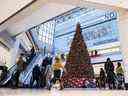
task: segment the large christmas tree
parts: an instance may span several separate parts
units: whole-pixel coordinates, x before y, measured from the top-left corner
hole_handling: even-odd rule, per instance
[[[88,80],[93,79],[94,75],[93,67],[92,66],[90,62],[90,59],[86,44],[85,43],[84,39],[82,35],[80,24],[78,23],[76,27],[76,32],[74,36],[73,40],[71,44],[69,55],[68,55],[65,67],[67,71],[67,73],[63,75],[64,86],[69,87],[74,87],[78,88],[82,87],[84,82],[86,81],[84,80]]]

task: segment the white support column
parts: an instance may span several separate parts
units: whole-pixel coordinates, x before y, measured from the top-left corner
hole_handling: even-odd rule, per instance
[[[16,39],[16,40],[13,47],[10,52],[11,52],[11,65],[15,64],[16,62],[16,58],[18,54],[20,44],[20,40],[18,39]]]
[[[128,83],[128,11],[122,10],[119,9],[118,12],[119,12],[118,25],[119,32],[120,36],[120,40],[121,50],[123,57],[123,65],[122,63],[125,73],[125,82]]]

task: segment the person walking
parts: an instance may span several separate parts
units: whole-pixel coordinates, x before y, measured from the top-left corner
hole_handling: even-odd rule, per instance
[[[6,66],[1,66],[2,72],[0,77],[0,81],[4,80],[7,76],[8,72],[8,67]]]
[[[19,86],[19,81],[20,73],[24,70],[24,66],[25,62],[23,59],[23,55],[21,53],[20,56],[16,64],[17,64],[17,66],[16,70],[12,76],[11,82],[12,82],[14,88],[18,88]]]
[[[106,84],[105,80],[106,82],[106,76],[104,71],[102,67],[100,70],[100,79],[99,77],[100,81],[100,86],[98,87],[103,88],[105,89],[106,85]]]
[[[18,88],[19,86],[19,78],[21,71],[18,67],[15,72],[12,76],[12,80],[13,88]]]
[[[41,87],[43,87],[43,88],[48,85],[48,79],[50,75],[49,74],[51,67],[52,62],[52,58],[51,57],[47,57],[43,60],[41,68]]]
[[[114,72],[114,67],[113,62],[109,59],[111,58],[107,58],[107,62],[106,60],[104,68],[107,75],[107,78],[106,79],[110,90],[111,89],[115,89],[116,88],[115,84],[116,76]]]
[[[118,85],[118,89],[123,89],[124,77],[124,72],[120,62],[117,62],[116,75],[117,75]]]
[[[60,58],[59,57],[55,57],[55,63],[52,65],[53,69],[54,74],[53,72],[54,76],[50,82],[50,84],[49,91],[51,89],[52,85],[53,84],[57,83],[55,82],[59,80],[60,84],[60,89],[62,89],[61,82],[61,69],[64,69],[64,67],[62,63]]]
[[[33,68],[31,81],[30,82],[31,87],[33,87],[33,84],[36,80],[37,86],[38,87],[40,87],[40,78],[41,74],[40,67],[37,65],[36,64],[34,68]]]
[[[53,57],[49,56],[48,56],[46,69],[45,74],[46,82],[46,86],[48,89],[50,85],[50,81],[52,78],[52,74],[53,74],[52,70],[52,66],[50,65],[52,65]]]
[[[106,73],[106,74],[110,71],[114,71],[114,66],[111,60],[109,59],[111,58],[107,58],[107,62],[106,60],[104,68]]]
[[[46,70],[48,63],[48,57],[46,57],[43,61],[41,67],[41,74],[40,78],[41,86],[43,89],[46,85]]]
[[[65,54],[61,54],[60,58],[61,56],[62,65],[63,63],[63,68],[61,68],[61,78],[66,72],[65,66],[66,62]],[[61,91],[64,87],[62,78],[60,83],[61,87]]]

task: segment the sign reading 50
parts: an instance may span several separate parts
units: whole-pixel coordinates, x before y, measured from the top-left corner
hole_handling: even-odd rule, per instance
[[[108,20],[117,18],[117,12],[107,12],[105,15],[105,19]]]

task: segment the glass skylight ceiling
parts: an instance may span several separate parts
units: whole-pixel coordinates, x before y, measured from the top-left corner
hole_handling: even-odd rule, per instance
[[[97,9],[91,8],[82,8],[78,7],[76,8],[71,10],[50,20],[35,27],[30,29],[29,31],[30,31],[34,34],[33,36],[40,47],[41,48],[47,50],[47,52],[52,52],[54,48],[54,52],[57,53],[64,53],[69,51],[70,46],[73,36],[75,32],[76,23],[79,22],[80,22],[82,30],[82,33],[84,37],[86,43],[88,47],[88,50],[102,50],[102,51],[99,51],[103,53],[109,51],[104,51],[103,50],[110,49],[109,52],[111,52],[111,46],[113,48],[112,52],[117,51],[117,47],[119,52],[119,46],[120,46],[118,38],[119,36],[117,26],[117,13],[113,11],[107,10],[109,11]],[[116,50],[114,50],[114,47],[116,47]],[[109,45],[112,43],[112,46]],[[103,48],[102,45],[105,45]]]

